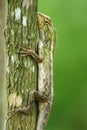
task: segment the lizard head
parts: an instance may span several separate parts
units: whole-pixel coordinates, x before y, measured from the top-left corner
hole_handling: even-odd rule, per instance
[[[43,29],[43,26],[46,25],[51,25],[51,21],[50,17],[45,15],[41,13],[38,13],[38,21],[40,29]]]

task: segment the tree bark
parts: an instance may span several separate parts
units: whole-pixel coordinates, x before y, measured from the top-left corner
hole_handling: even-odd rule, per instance
[[[6,121],[7,107],[7,101],[6,86],[6,49],[5,44],[4,31],[6,23],[6,9],[7,5],[6,0],[0,0],[0,130],[5,130],[6,128]]]
[[[18,53],[21,49],[21,47],[29,47],[35,51],[37,51],[38,32],[37,23],[37,0],[8,0],[8,10],[7,29],[6,39],[7,59],[7,83],[8,103],[8,111],[20,106],[27,106],[28,104],[28,100],[29,92],[37,88],[37,64],[31,57],[27,56],[21,56],[23,55]],[[8,120],[7,125],[7,129],[10,130],[35,130],[36,126],[37,112],[37,106],[35,102],[34,105],[34,106],[27,116],[22,113],[18,113],[10,119]]]

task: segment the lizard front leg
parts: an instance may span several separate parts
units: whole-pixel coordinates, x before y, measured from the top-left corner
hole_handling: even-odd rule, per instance
[[[25,47],[20,49],[22,50],[17,53],[22,54],[22,56],[30,56],[34,59],[36,60],[34,61],[41,63],[43,60],[43,58],[39,57],[38,54],[37,54],[32,50],[29,48],[25,48]]]

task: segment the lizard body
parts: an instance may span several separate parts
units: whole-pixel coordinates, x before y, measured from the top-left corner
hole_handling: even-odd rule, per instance
[[[54,86],[53,85],[53,62],[54,52],[56,36],[55,31],[52,24],[50,19],[49,17],[44,15],[45,14],[38,13],[38,22],[40,38],[40,41],[38,45],[38,49],[39,57],[43,57],[44,58],[42,62],[38,64],[38,89],[39,93],[46,96],[47,97],[47,101],[43,103],[39,102],[39,111],[37,125],[37,130],[44,130],[46,126],[50,112],[52,106],[53,100],[53,95],[54,97],[53,90]]]

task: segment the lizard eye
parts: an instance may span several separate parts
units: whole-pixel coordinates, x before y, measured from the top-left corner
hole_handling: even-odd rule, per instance
[[[50,18],[46,18],[45,21],[46,23],[50,25],[51,21]]]

